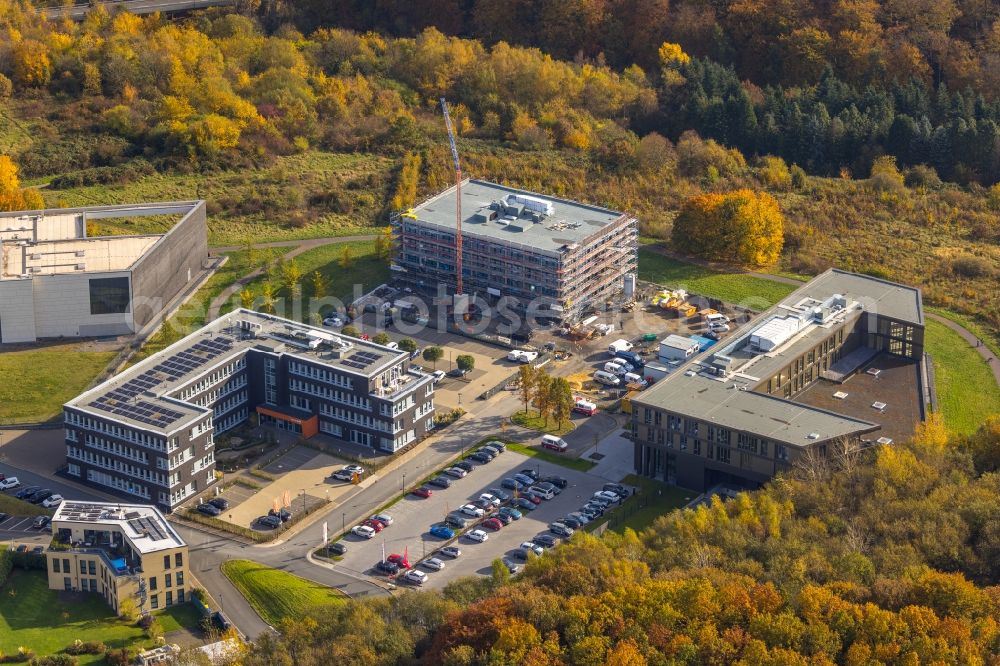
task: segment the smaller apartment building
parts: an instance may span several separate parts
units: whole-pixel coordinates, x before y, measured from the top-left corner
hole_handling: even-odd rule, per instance
[[[923,414],[920,364],[923,356],[923,314],[919,290],[867,276],[832,270],[820,275],[719,343],[632,400],[633,414],[634,464],[638,473],[699,491],[723,483],[755,488],[809,452],[829,456],[840,441],[873,441],[892,419],[890,435],[906,436]],[[881,432],[877,442],[888,443],[893,440]]]
[[[94,593],[102,596],[115,613],[120,613],[124,600],[131,599],[139,611],[154,611],[190,601],[191,579],[189,572],[188,547],[156,508],[148,505],[114,504],[98,502],[64,501],[58,508],[52,520],[54,541],[59,544],[46,552],[49,589]]]
[[[68,473],[87,482],[156,504],[168,512],[215,482],[214,436],[246,422],[253,414],[264,424],[309,438],[320,434],[391,453],[425,436],[434,426],[433,376],[411,368],[408,353],[289,320],[245,309],[223,316],[63,406]]]

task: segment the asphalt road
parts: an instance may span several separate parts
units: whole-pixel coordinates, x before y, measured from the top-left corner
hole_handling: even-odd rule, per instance
[[[121,0],[100,3],[110,10],[122,7],[132,13],[141,15],[156,12],[166,13],[180,11],[187,11],[215,6],[219,6],[232,4],[232,0]],[[56,7],[45,10],[46,16],[51,20],[57,19],[67,13],[72,20],[83,20],[90,9],[87,3],[82,3],[64,11],[62,7]]]

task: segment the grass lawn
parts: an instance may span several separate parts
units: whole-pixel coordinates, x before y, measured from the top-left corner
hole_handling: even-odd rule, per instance
[[[508,450],[520,453],[524,455],[572,469],[580,471],[589,471],[596,463],[587,459],[568,457],[567,455],[544,449],[539,446],[531,446],[515,442],[507,442]]]
[[[91,351],[79,351],[80,342],[45,346],[40,348],[6,351],[0,354],[0,412],[0,423],[11,423],[44,421],[60,413],[64,403],[81,393],[115,356],[115,352]],[[68,363],[72,364],[72,372],[67,372]]]
[[[650,526],[657,518],[685,505],[696,497],[698,493],[673,486],[651,479],[635,475],[630,475],[621,480],[624,485],[640,487],[638,496],[631,497],[620,507],[607,515],[610,529],[622,533],[626,527],[638,531]],[[594,526],[600,525],[598,521]]]
[[[223,572],[257,612],[268,624],[275,626],[283,619],[298,619],[311,609],[344,603],[346,599],[339,591],[318,584],[288,573],[246,560],[228,560],[222,566]]]
[[[0,512],[17,516],[26,516],[51,515],[55,512],[51,509],[46,509],[39,505],[35,505],[25,501],[15,498],[12,494],[4,493],[0,493]]]
[[[683,288],[689,293],[722,300],[728,303],[740,304],[755,310],[764,310],[794,291],[794,286],[780,283],[739,273],[724,273],[700,266],[671,259],[647,248],[639,248],[638,274],[640,279],[673,288]]]
[[[570,432],[575,429],[575,424],[568,420],[560,427],[557,426],[555,419],[550,417],[546,426],[545,421],[536,411],[519,411],[512,415],[511,420],[515,424],[528,429],[550,434],[561,436]]]
[[[326,245],[307,251],[293,259],[302,270],[303,277],[301,283],[304,300],[310,296],[311,274],[317,270],[323,275],[328,285],[327,294],[347,305],[361,295],[390,279],[388,263],[375,255],[375,241],[362,241]],[[281,279],[278,275],[270,277],[262,276],[247,285],[258,298],[262,292],[263,284],[270,279],[275,289],[276,297],[279,301],[276,305],[277,315],[295,318],[299,313],[291,312],[292,308],[282,308],[281,298],[290,303],[290,293],[281,283]],[[342,268],[340,264],[345,247],[350,251],[351,262],[348,268]],[[304,301],[300,319],[307,319],[309,310],[308,303]],[[232,304],[223,307],[222,312],[232,310]],[[324,313],[331,307],[320,307]],[[372,233],[379,231],[373,228]],[[290,310],[283,313],[282,309]]]
[[[140,628],[120,621],[99,595],[87,593],[67,593],[48,589],[46,576],[43,572],[15,569],[0,592],[0,651],[6,654],[15,654],[20,646],[30,648],[40,656],[57,654],[77,639],[103,642],[107,646],[116,648],[136,644],[144,646],[152,643],[145,639]],[[197,627],[197,619],[192,625],[188,622],[197,616],[190,604],[185,604],[157,614],[165,633],[185,627]],[[82,655],[78,658],[81,666],[104,663],[103,655]]]
[[[985,360],[959,335],[939,322],[927,319],[925,333],[925,349],[933,357],[938,403],[948,428],[959,433],[972,433],[988,416],[1000,413],[1000,390]]]

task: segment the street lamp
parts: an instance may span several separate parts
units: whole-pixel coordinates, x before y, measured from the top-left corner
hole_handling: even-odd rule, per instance
[[[405,479],[406,475],[405,470],[402,474],[401,490],[405,490]]]
[[[301,488],[301,493],[303,504],[303,514],[307,513],[306,512],[306,503],[305,490]]]
[[[342,512],[342,533],[346,533],[346,512]]]

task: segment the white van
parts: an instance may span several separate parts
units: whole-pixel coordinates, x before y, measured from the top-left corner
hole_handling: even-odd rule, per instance
[[[603,367],[603,371],[617,376],[622,376],[630,371],[620,364],[612,362],[606,362]]]
[[[622,383],[618,376],[609,372],[599,370],[594,373],[593,377],[594,381],[607,386],[618,386]]]
[[[644,389],[648,384],[647,380],[641,376],[637,374],[633,373],[627,373],[623,376],[623,380],[628,384],[634,384],[639,386]]]
[[[560,452],[565,452],[568,448],[568,444],[562,439],[553,435],[543,435],[541,440],[543,448],[544,448]]]
[[[622,339],[618,339],[610,344],[608,350],[610,355],[613,357],[619,352],[625,351],[629,351],[633,348],[633,344],[626,340]]]
[[[705,316],[704,321],[710,326],[722,324],[726,324],[730,321],[728,317],[720,313],[712,313]]]

